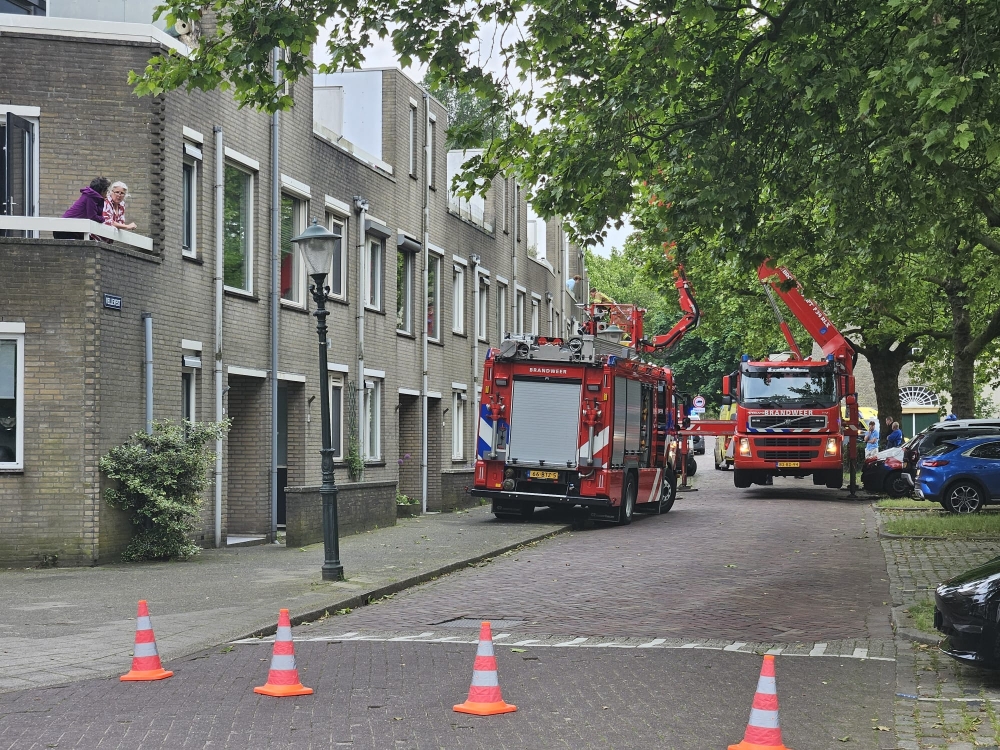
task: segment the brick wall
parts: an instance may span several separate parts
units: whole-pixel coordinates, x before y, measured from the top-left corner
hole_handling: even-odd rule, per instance
[[[470,507],[476,507],[480,505],[480,500],[468,494],[468,490],[473,486],[474,470],[470,469],[458,469],[441,472],[441,483],[440,504],[433,509],[447,512]]]
[[[377,528],[396,525],[395,482],[361,482],[338,485],[338,529],[341,537]],[[290,487],[286,489],[287,506],[286,525],[286,547],[298,547],[323,541],[322,514],[322,501],[318,486],[306,487]]]
[[[227,495],[228,533],[239,534],[269,533],[271,525],[270,516],[270,403],[266,379],[229,375],[228,416],[233,421],[228,440],[228,472]]]

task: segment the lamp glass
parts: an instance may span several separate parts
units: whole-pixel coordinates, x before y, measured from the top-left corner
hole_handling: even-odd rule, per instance
[[[330,231],[321,225],[314,219],[311,225],[300,235],[291,240],[302,252],[307,274],[311,276],[330,273],[334,254],[341,241],[341,235]]]
[[[614,344],[620,343],[625,332],[623,329],[614,324],[612,324],[600,332],[601,337],[606,339]]]

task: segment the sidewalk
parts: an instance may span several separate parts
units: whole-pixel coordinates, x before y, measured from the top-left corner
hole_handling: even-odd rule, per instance
[[[486,506],[462,512],[401,519],[397,526],[346,537],[339,544],[347,581],[323,582],[319,573],[323,560],[323,544],[298,549],[275,545],[206,551],[187,562],[107,565],[95,568],[1,570],[0,583],[6,606],[0,609],[0,692],[57,684],[127,671],[133,649],[137,600],[148,600],[160,655],[166,659],[178,658],[224,642],[275,628],[279,608],[288,608],[294,620],[308,619],[356,606],[569,528],[538,513],[538,520],[522,523],[496,522]]]
[[[1000,738],[1000,675],[968,667],[942,654],[936,646],[939,639],[935,635],[916,630],[905,610],[914,604],[933,597],[934,590],[942,581],[1000,555],[1000,542],[978,541],[944,541],[905,539],[881,539],[886,559],[897,639],[897,691],[895,699],[895,727],[898,750],[927,750],[933,748],[952,750],[998,750]]]

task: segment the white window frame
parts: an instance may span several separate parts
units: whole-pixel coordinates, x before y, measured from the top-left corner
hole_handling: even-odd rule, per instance
[[[182,369],[182,418],[193,423],[198,421],[197,416],[197,369],[186,367]],[[190,416],[185,418],[184,415],[185,406],[187,406]]]
[[[349,245],[348,238],[348,222],[347,218],[338,213],[327,210],[326,215],[326,227],[333,232],[334,226],[339,229],[341,236],[341,264],[340,284],[341,288],[339,293],[332,289],[328,296],[330,298],[345,301],[347,300],[348,257],[349,253],[347,249]],[[333,268],[331,264],[330,275],[327,282],[333,279]],[[335,258],[332,263],[336,262]]]
[[[464,460],[465,455],[464,451],[465,443],[465,411],[467,396],[465,390],[453,389],[452,406],[452,460],[459,461]]]
[[[198,252],[198,197],[198,188],[201,166],[201,161],[193,152],[201,153],[199,149],[185,142],[185,149],[183,157],[182,180],[187,183],[187,178],[184,174],[184,167],[190,167],[190,178],[189,191],[191,208],[187,218],[190,223],[190,231],[191,241],[188,247],[184,248],[184,235],[188,229],[184,222],[186,208],[183,204],[184,188],[183,182],[181,191],[182,203],[181,241],[182,255],[189,258],[198,258]]]
[[[428,160],[428,174],[427,183],[429,187],[436,188],[436,183],[434,178],[435,172],[435,165],[437,157],[437,120],[435,115],[430,114],[428,118],[428,137],[430,146]]]
[[[478,305],[479,303],[477,326],[478,324],[477,336],[479,340],[484,342],[488,341],[489,333],[489,297],[490,281],[489,277],[480,273],[478,279],[479,290],[478,292],[479,296]]]
[[[279,296],[281,301],[285,306],[305,307],[306,291],[306,276],[303,258],[296,243],[290,243],[292,254],[292,286],[294,297]],[[308,227],[308,215],[309,211],[308,200],[295,192],[281,191],[281,200],[289,199],[293,202],[292,237],[298,236]],[[281,293],[280,275],[281,257],[279,254],[279,294]]]
[[[427,273],[428,287],[425,298],[424,325],[427,329],[428,341],[441,342],[441,307],[441,272],[443,265],[443,256],[430,250],[427,255],[427,261],[429,265]],[[430,267],[431,263],[436,263],[437,271],[434,275],[433,286],[433,298],[435,305],[434,317],[435,331],[429,331],[431,294],[431,278]]]
[[[515,308],[516,317],[515,322],[515,333],[522,336],[525,332],[525,311],[526,291],[516,287]]]
[[[498,282],[496,299],[497,303],[497,333],[498,337],[497,342],[503,341],[506,330],[506,315],[507,293],[508,289],[507,285]]]
[[[16,362],[14,372],[15,381],[14,400],[15,404],[14,409],[15,424],[13,429],[15,436],[15,461],[0,462],[0,472],[7,471],[24,471],[24,353],[25,349],[24,338],[24,323],[8,323],[0,322],[0,341],[14,341]]]
[[[550,338],[555,336],[554,305],[554,302],[550,300],[548,303],[548,321],[549,319],[548,334]]]
[[[417,123],[418,111],[417,104],[412,100],[410,100],[409,115],[409,146],[408,150],[409,166],[409,174],[413,177],[417,177]]]
[[[364,426],[364,439],[362,447],[362,459],[367,462],[377,462],[381,460],[382,452],[381,432],[382,422],[381,416],[383,380],[365,376],[365,384],[363,400]],[[371,450],[373,441],[375,450]]]
[[[31,198],[33,203],[32,216],[39,216],[41,211],[40,200],[40,115],[41,111],[40,107],[5,104],[0,104],[0,118],[6,122],[6,114],[11,113],[33,124],[32,139],[31,169],[32,173]],[[25,233],[25,237],[38,238],[38,231],[30,231]]]
[[[364,304],[366,309],[382,312],[383,307],[384,261],[386,243],[382,238],[368,233],[366,237],[366,254],[365,295]],[[372,285],[373,278],[375,283],[374,289]]]
[[[330,400],[331,436],[331,446],[334,452],[334,460],[340,462],[344,461],[343,449],[344,421],[343,417],[345,380],[341,374],[334,372],[328,372],[328,384]],[[339,406],[338,410],[334,408],[333,390],[339,390],[339,398],[336,402]],[[334,425],[335,419],[339,429],[334,432]]]
[[[413,335],[414,280],[415,254],[397,249],[397,333],[408,335]],[[403,266],[402,270],[405,281],[403,287],[405,302],[403,326],[399,326],[399,310],[401,301],[399,294],[399,259],[403,259]]]
[[[452,286],[453,300],[453,325],[452,329],[453,333],[461,334],[465,334],[465,268],[458,264],[453,264],[453,282]]]
[[[531,302],[530,333],[536,336],[540,334],[540,301],[533,298]]]
[[[254,230],[255,198],[255,183],[258,172],[253,170],[246,162],[248,157],[241,159],[234,157],[232,152],[227,148],[225,167],[230,168],[245,175],[248,188],[248,217],[246,235],[246,255],[245,260],[246,288],[225,285],[225,289],[240,294],[253,294],[254,290]]]

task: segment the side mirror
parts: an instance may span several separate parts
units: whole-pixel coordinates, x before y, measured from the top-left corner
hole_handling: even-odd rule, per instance
[[[733,400],[731,396],[727,394],[727,395],[722,396],[722,404],[726,406],[730,406],[733,402]]]
[[[731,376],[727,375],[722,377],[722,392],[723,396],[729,398],[731,393],[730,378]],[[731,403],[731,401],[726,401],[724,397],[723,403],[726,404]]]

